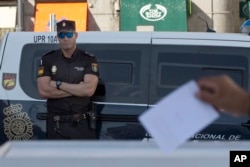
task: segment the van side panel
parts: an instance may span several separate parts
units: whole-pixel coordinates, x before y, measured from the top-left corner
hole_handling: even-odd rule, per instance
[[[190,43],[188,40],[186,45],[171,44],[167,45],[153,45],[150,70],[151,71],[150,78],[150,97],[149,104],[152,106],[159,100],[189,80],[195,80],[201,77],[205,76],[227,74],[237,83],[245,89],[249,89],[249,82],[248,78],[249,74],[249,48],[215,46],[202,46]],[[208,127],[201,132],[194,135],[193,139],[202,140],[242,140],[249,139],[250,137],[249,129],[242,127],[242,123],[246,123],[249,119],[245,117],[235,118],[231,116],[221,113],[221,117]]]
[[[249,36],[241,34],[198,33],[184,32],[80,32],[77,41],[78,47],[96,56],[100,67],[100,78],[97,90],[92,100],[95,104],[97,111],[97,134],[100,139],[135,139],[140,140],[145,137],[149,137],[144,129],[137,120],[138,116],[152,106],[158,101],[189,80],[198,78],[204,76],[222,74],[228,74],[240,85],[249,91],[249,77],[250,71],[249,67],[250,61],[249,57],[250,49],[249,45],[250,41]],[[1,40],[0,55],[1,66],[0,71],[0,145],[8,140],[38,140],[46,139],[46,116],[47,112],[45,100],[40,98],[37,91],[36,81],[37,69],[41,56],[50,51],[59,47],[55,32],[10,32]],[[194,135],[192,140],[250,140],[250,133],[248,128],[250,125],[250,121],[248,117],[241,117],[237,118],[221,113],[221,117],[204,130]]]

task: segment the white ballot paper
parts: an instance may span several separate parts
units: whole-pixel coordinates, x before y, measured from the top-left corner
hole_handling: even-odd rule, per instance
[[[168,154],[179,146],[184,143],[196,133],[200,131],[219,117],[218,112],[209,104],[203,102],[196,97],[195,98],[195,93],[199,90],[198,86],[194,80],[191,80],[165,97],[148,110],[139,116],[139,120],[147,131],[152,137],[156,143],[164,152]]]

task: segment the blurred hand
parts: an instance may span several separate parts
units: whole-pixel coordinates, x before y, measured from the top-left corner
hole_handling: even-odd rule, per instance
[[[235,116],[246,115],[250,114],[250,97],[248,93],[248,92],[243,89],[238,85],[229,77],[225,75],[220,76],[206,77],[205,77],[198,80],[197,83],[200,88],[200,91],[196,94],[198,98],[204,101],[213,105],[220,110],[224,110],[226,112]]]

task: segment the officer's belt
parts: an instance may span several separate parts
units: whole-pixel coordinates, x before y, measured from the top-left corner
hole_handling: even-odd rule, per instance
[[[86,115],[86,113],[82,113],[84,114],[80,114],[64,115],[51,115],[47,118],[54,121],[65,122],[69,122],[73,121],[82,120],[87,118]]]

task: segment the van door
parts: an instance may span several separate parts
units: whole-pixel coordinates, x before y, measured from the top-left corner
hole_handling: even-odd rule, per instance
[[[78,45],[96,56],[99,63],[100,79],[98,87],[95,95],[93,98],[94,103],[96,104],[98,116],[97,115],[98,120],[97,127],[100,139],[142,139],[146,133],[138,122],[137,118],[139,114],[146,110],[148,106],[149,70],[148,66],[149,64],[150,49],[149,44],[83,44],[85,45]]]
[[[208,41],[206,46],[204,45],[199,45],[199,42],[191,43],[194,41],[183,40],[183,43],[175,43],[175,40],[169,39],[160,40],[156,39],[153,39],[153,43],[150,72],[150,96],[149,104],[152,106],[162,98],[186,82],[192,79],[195,80],[203,76],[226,74],[230,76],[235,81],[244,88],[248,90],[249,80],[248,82],[249,68],[249,48],[218,46],[210,46]],[[246,123],[249,119],[245,117],[236,119],[221,113],[221,117],[210,126],[198,135],[199,138],[193,138],[201,140],[201,134],[208,134],[206,139],[213,140],[230,140],[230,136],[241,136],[237,139],[250,139],[250,133],[248,129],[242,126],[242,123]],[[213,135],[218,137],[210,137]],[[217,136],[224,136],[225,137],[219,137]],[[213,41],[209,42],[213,44]],[[165,112],[171,112],[170,110]]]

